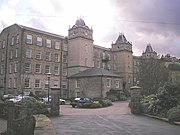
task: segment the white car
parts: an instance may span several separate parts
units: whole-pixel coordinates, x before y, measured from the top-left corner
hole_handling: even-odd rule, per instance
[[[22,100],[22,96],[13,96],[15,97],[8,100],[9,101],[13,101],[11,102],[16,103]]]
[[[67,102],[65,100],[60,98],[59,101],[61,105],[63,105]],[[43,98],[44,103],[48,103],[48,97],[44,97],[46,98]],[[51,102],[51,96],[49,96],[49,102]]]
[[[60,98],[59,100],[61,105],[65,105],[66,101],[65,100]]]

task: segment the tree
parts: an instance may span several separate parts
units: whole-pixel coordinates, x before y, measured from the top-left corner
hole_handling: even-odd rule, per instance
[[[168,81],[168,69],[164,66],[163,61],[162,61],[158,59],[150,58],[148,59],[142,59],[139,66],[138,79],[139,79],[140,85],[143,88],[142,93],[144,95],[148,95],[157,93],[159,87],[161,87],[165,84],[164,83]]]

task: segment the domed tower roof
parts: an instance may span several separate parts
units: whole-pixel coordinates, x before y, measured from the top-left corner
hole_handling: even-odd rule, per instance
[[[82,20],[81,18],[77,20],[75,24],[77,26],[85,26],[86,25],[83,19]]]
[[[85,28],[89,29],[89,28],[85,23],[85,22],[82,18],[78,18],[80,19],[77,19],[75,24],[72,28],[82,27]]]

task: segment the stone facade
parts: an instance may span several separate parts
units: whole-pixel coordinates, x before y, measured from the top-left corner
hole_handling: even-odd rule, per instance
[[[105,69],[115,74],[122,79],[122,91],[129,93],[130,87],[135,85],[138,80],[139,64],[142,59],[147,58],[153,58],[158,59],[157,53],[153,51],[152,47],[149,43],[145,50],[142,54],[142,56],[133,56],[132,43],[127,40],[124,34],[120,33],[116,41],[112,43],[111,48],[100,47],[102,45],[94,45],[93,41],[93,30],[86,25],[83,19],[79,18],[75,23],[68,31],[68,37],[66,37],[35,29],[15,24],[6,28],[1,32],[0,37],[0,87],[3,87],[5,93],[13,93],[15,94],[20,93],[23,91],[31,91],[37,94],[47,93],[47,73],[51,73],[50,87],[61,87],[60,96],[65,98],[71,96],[72,89],[76,90],[75,86],[70,82],[73,80],[68,81],[67,77],[70,77],[76,74],[94,67],[95,68],[100,68]],[[98,84],[100,84],[98,78],[94,78],[95,80],[96,88],[92,87],[92,91],[99,88]],[[93,78],[87,78],[81,82],[89,81]],[[97,92],[94,96],[97,95],[102,95]],[[102,96],[105,96],[104,92]]]
[[[121,79],[118,75],[112,74],[108,71],[102,70],[104,69],[91,68],[90,69],[83,71],[80,73],[73,76],[69,77],[69,89],[70,97],[82,97],[99,98],[103,98],[107,97],[107,93],[111,91],[112,89],[116,94],[120,91],[122,91],[122,77]],[[89,71],[91,72],[88,72]]]
[[[15,24],[6,28],[1,32],[0,37],[1,44],[0,50],[1,54],[0,58],[1,72],[0,78],[1,82],[0,82],[4,89],[4,92],[7,93],[18,94],[23,92],[27,92],[31,91],[38,95],[41,94],[46,94],[48,89],[47,74],[51,73],[50,83],[50,87],[58,87],[62,86],[61,93],[62,96],[66,97],[68,96],[67,87],[67,68],[66,70],[67,64],[67,43],[65,37],[58,35],[27,27]]]

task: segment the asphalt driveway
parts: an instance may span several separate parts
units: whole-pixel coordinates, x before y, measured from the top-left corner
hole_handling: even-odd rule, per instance
[[[126,102],[118,102],[113,105],[113,106],[105,108],[97,109],[83,109],[73,108],[69,105],[61,106],[61,116],[52,118],[51,119],[57,134],[58,135],[179,135],[180,133],[180,127],[175,125],[171,125],[168,123],[158,120],[143,116],[130,114],[130,111],[128,107],[128,103]]]

